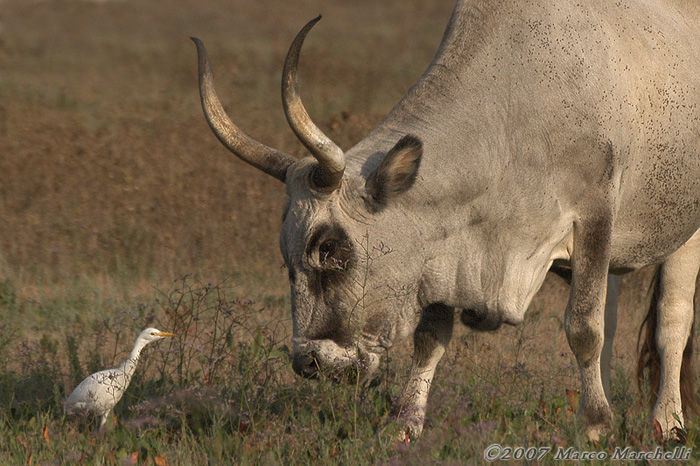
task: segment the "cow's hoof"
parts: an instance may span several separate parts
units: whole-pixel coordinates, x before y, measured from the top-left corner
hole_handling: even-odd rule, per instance
[[[407,444],[415,441],[419,438],[422,431],[422,427],[402,425],[394,437],[395,441],[400,444]]]
[[[420,436],[423,429],[425,418],[424,414],[426,410],[417,408],[405,408],[401,413],[398,419],[399,422],[404,428],[405,435],[408,441],[415,440]]]
[[[419,424],[415,423],[404,424],[404,442],[409,442],[417,440],[420,436],[422,432],[423,428],[423,424],[421,421]]]
[[[683,428],[675,426],[668,433],[668,437],[666,441],[670,443],[679,444],[683,444],[683,445],[687,444],[688,440],[688,432]]]
[[[611,434],[613,430],[612,415],[610,408],[606,404],[598,407],[590,407],[586,409],[582,406],[579,413],[581,422],[583,423],[584,429],[584,434],[589,441],[594,442],[598,442],[601,437],[605,437]]]
[[[416,440],[420,437],[423,427],[423,422],[419,422],[414,418],[408,419],[400,418],[388,422],[382,430],[392,441],[398,444],[405,444]]]
[[[661,424],[657,419],[654,419],[652,427],[652,435],[659,444],[664,445],[669,443],[674,444],[686,444],[688,435],[686,430],[675,423],[668,423],[666,429],[662,429]]]
[[[599,423],[592,425],[587,425],[584,430],[584,434],[589,441],[594,443],[598,443],[601,438],[605,437],[611,433],[611,426],[607,423]]]
[[[402,425],[397,434],[394,437],[395,442],[399,444],[407,444],[414,440],[415,440],[415,436],[412,440],[410,429]]]
[[[403,423],[399,422],[394,419],[394,420],[388,422],[382,427],[380,431],[383,436],[389,439],[391,444],[398,445],[409,443],[411,442],[410,430]]]

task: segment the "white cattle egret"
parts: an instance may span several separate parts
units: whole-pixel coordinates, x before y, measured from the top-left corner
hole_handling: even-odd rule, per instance
[[[172,333],[163,332],[154,328],[147,328],[140,333],[128,358],[117,368],[100,371],[85,378],[73,391],[65,401],[64,407],[67,414],[92,413],[100,417],[99,429],[101,429],[105,423],[109,413],[122,397],[129,384],[137,366],[142,349],[151,342],[167,337],[174,337]]]

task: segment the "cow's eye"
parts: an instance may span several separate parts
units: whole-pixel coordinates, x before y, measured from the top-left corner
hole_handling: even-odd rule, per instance
[[[321,264],[325,265],[329,263],[334,257],[337,253],[339,249],[339,243],[334,240],[327,240],[322,243],[319,248],[319,257]]]
[[[351,252],[346,243],[336,240],[325,240],[319,247],[319,261],[321,266],[326,269],[329,270],[343,271],[347,269],[351,256]]]

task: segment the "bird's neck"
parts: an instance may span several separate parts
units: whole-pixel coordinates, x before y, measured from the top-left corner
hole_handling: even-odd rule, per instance
[[[124,372],[126,376],[130,378],[133,374],[139,361],[140,355],[141,352],[146,345],[147,342],[138,341],[132,350],[128,358],[122,363],[120,367]]]
[[[125,360],[120,366],[119,369],[122,370],[127,380],[130,380],[134,373],[139,360],[137,354],[135,358],[131,356]],[[133,351],[132,354],[133,356]]]

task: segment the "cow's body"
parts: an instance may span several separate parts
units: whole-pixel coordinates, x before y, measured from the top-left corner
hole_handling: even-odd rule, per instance
[[[692,299],[700,258],[700,184],[700,7],[678,1],[493,1],[458,1],[439,50],[428,70],[378,127],[344,155],[312,127],[307,115],[294,111],[296,58],[309,26],[296,39],[285,67],[285,103],[291,125],[316,157],[298,161],[260,149],[257,159],[242,149],[237,128],[218,122],[206,82],[202,89],[205,111],[216,133],[233,152],[286,182],[290,198],[281,232],[281,250],[291,275],[295,371],[312,376],[318,366],[345,367],[358,357],[370,371],[375,368],[383,348],[415,331],[414,369],[404,397],[406,419],[414,432],[421,430],[429,386],[437,363],[452,334],[453,308],[463,309],[462,321],[478,330],[518,323],[551,266],[571,269],[572,289],[566,319],[567,336],[580,365],[582,381],[581,414],[592,437],[610,425],[610,410],[603,391],[600,370],[607,271],[621,273],[661,262],[665,298],[660,305],[658,342],[662,360],[662,385],[654,416],[667,431],[677,425],[673,414],[681,415],[677,373],[692,321]]]

